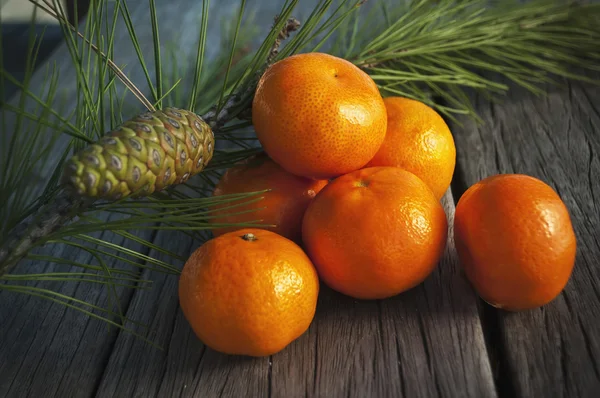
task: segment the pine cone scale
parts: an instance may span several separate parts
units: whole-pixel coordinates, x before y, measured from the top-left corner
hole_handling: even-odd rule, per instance
[[[149,153],[147,162],[148,166],[152,172],[156,175],[160,174],[162,162],[166,155],[164,151],[161,146],[153,142],[147,143],[148,153]]]
[[[124,180],[126,176],[126,173],[128,157],[126,155],[122,155],[109,149],[105,149],[103,153],[106,163],[106,169],[111,171],[116,178],[120,180]],[[101,168],[97,170],[102,170]]]

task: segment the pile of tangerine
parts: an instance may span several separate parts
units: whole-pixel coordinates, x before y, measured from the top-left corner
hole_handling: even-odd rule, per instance
[[[456,153],[452,134],[441,116],[428,105],[408,98],[382,97],[373,79],[350,62],[321,52],[290,56],[272,65],[259,80],[252,108],[253,125],[264,152],[227,169],[214,191],[214,196],[268,190],[262,200],[241,206],[231,203],[216,209],[214,238],[199,247],[185,263],[178,286],[181,308],[195,333],[208,347],[226,354],[266,356],[280,351],[306,331],[315,316],[320,280],[338,292],[359,299],[386,299],[419,285],[433,272],[445,250],[449,223],[440,200],[448,189],[454,173]],[[565,288],[575,263],[576,240],[567,208],[552,188],[536,178],[520,174],[499,174],[482,180],[468,188],[457,203],[453,228],[457,252],[465,274],[481,298],[495,307],[513,311],[530,309],[549,303]],[[249,223],[259,218],[265,228],[218,228],[231,223]]]

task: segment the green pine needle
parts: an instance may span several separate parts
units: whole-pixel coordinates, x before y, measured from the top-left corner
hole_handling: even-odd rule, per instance
[[[162,100],[163,96],[162,91],[163,91],[162,84],[162,61],[160,48],[160,44],[158,22],[158,18],[156,13],[156,9],[155,0],[149,0],[151,20],[152,22],[152,33],[154,49],[154,54],[155,58],[154,62],[155,70],[155,77],[156,91],[155,100],[158,109],[162,109]]]
[[[202,73],[204,61],[206,44],[210,2],[209,0],[203,0],[202,9],[202,17],[199,32],[198,46],[197,51],[195,67],[193,74],[193,82],[187,109],[195,109],[200,83],[200,77]]]

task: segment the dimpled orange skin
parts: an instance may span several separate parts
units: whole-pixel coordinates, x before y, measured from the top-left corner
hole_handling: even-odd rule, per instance
[[[437,198],[441,199],[451,183],[455,167],[456,157],[455,144],[450,130],[441,116],[433,109],[424,103],[407,98],[399,97],[386,97],[384,101],[387,111],[388,119],[386,137],[380,149],[367,166],[391,166],[403,168],[415,174],[430,186]]]
[[[309,204],[315,196],[328,182],[327,180],[315,180],[294,175],[286,171],[265,154],[261,153],[239,163],[226,171],[215,188],[214,196],[270,190],[259,196],[243,199],[217,206],[215,211],[210,214],[218,217],[210,220],[211,223],[259,223],[265,225],[264,229],[270,230],[298,243],[301,241],[301,228],[303,215]],[[213,229],[214,237],[241,228],[235,227]],[[226,207],[262,197],[262,199],[239,207],[226,209]],[[252,210],[243,214],[232,214],[238,212]],[[276,225],[271,227],[266,225]]]
[[[225,354],[263,357],[274,354],[283,349],[307,330],[314,317],[319,289],[319,280],[313,265],[301,248],[293,242],[270,231],[258,229],[246,229],[226,234],[208,241],[192,254],[184,266],[179,282],[179,297],[182,311],[198,338],[210,348]],[[245,234],[252,234],[256,240],[244,240]]]
[[[425,183],[413,174],[401,169],[392,167],[376,167],[363,169],[347,174],[331,182],[318,194],[305,213],[303,225],[303,239],[306,250],[313,262],[323,282],[335,290],[349,296],[360,299],[382,299],[396,295],[421,283],[435,268],[445,248],[448,228],[446,216],[442,206]]]
[[[568,210],[556,192],[545,183],[533,177],[516,174],[502,174],[486,178],[471,186],[461,197],[456,207],[454,229],[457,252],[466,275],[481,298],[493,306],[510,311],[526,310],[542,306],[556,298],[566,285],[573,270],[576,254],[576,239]]]
[[[252,106],[252,119],[258,140],[271,158],[291,173],[302,176],[321,179],[332,178],[361,168],[374,156],[384,140],[387,122],[385,106],[375,83],[367,74],[346,60],[322,53],[309,53],[290,56],[272,65],[259,80]]]

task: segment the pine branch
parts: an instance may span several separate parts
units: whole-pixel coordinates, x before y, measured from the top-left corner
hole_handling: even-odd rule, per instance
[[[288,19],[284,28],[279,33],[275,42],[268,56],[266,66],[270,65],[274,62],[276,58],[279,53],[279,49],[282,41],[288,39],[291,33],[297,30],[300,26],[300,22],[294,18]],[[275,17],[275,23],[273,27],[275,27],[278,21],[279,17]]]
[[[34,217],[23,221],[16,226],[10,237],[0,248],[0,276],[2,276],[34,247],[75,216],[80,211],[92,203],[89,199],[78,197],[66,191],[62,191],[55,199],[54,202],[41,207]]]
[[[289,38],[290,34],[295,31],[300,27],[300,23],[297,19],[292,17],[287,20],[284,26],[279,32],[269,52],[267,59],[262,68],[255,72],[254,81],[250,84],[240,91],[230,96],[224,106],[220,110],[217,103],[205,114],[201,117],[217,132],[229,121],[237,117],[237,115],[231,116],[232,110],[239,109],[242,104],[248,104],[247,99],[255,90],[257,82],[260,77],[264,72],[275,60],[278,54],[282,41]],[[237,113],[244,114],[243,118],[248,118],[249,105],[244,109]],[[273,27],[277,26],[278,17],[275,17],[275,23]]]
[[[453,120],[453,114],[466,114],[476,119],[478,118],[464,90],[473,89],[490,95],[506,93],[510,86],[494,80],[493,75],[502,77],[539,95],[542,91],[538,83],[553,83],[553,76],[598,83],[582,75],[571,73],[570,67],[597,70],[600,33],[597,16],[600,12],[600,4],[580,4],[573,2],[545,1],[512,2],[507,0],[490,4],[487,0],[443,0],[434,5],[429,0],[413,0],[404,7],[398,7],[389,19],[390,23],[374,35],[360,34],[372,29],[372,24],[365,20],[359,33],[353,35],[363,38],[352,46],[356,51],[345,53],[346,58],[366,71],[376,82],[384,95],[401,95],[422,101],[434,107]],[[434,102],[433,97],[442,98]]]
[[[194,238],[207,239],[202,232],[214,228],[207,222],[209,214],[202,207],[225,203],[222,199],[193,199],[211,196],[210,186],[218,179],[217,169],[230,167],[234,161],[248,157],[257,148],[251,149],[247,150],[215,152],[214,160],[205,172],[199,174],[199,182],[204,180],[207,185],[195,186],[188,183],[179,185],[176,190],[164,191],[140,201],[119,201],[97,205],[84,204],[73,210],[78,219],[47,221],[47,226],[63,224],[51,234],[35,241],[26,252],[26,258],[38,261],[48,261],[85,269],[103,271],[104,284],[109,290],[109,301],[118,303],[116,283],[110,274],[122,274],[127,271],[107,266],[103,257],[117,259],[120,264],[128,264],[141,269],[177,274],[178,270],[171,265],[135,250],[128,250],[124,243],[111,245],[107,238],[91,238],[88,233],[107,230],[141,246],[169,256],[173,260],[183,260],[180,255],[126,231],[141,229],[161,230],[176,229]],[[36,211],[37,204],[51,203],[59,189],[58,183],[63,164],[72,152],[78,152],[105,132],[104,119],[109,115],[111,130],[123,123],[123,105],[138,107],[124,101],[126,93],[132,91],[126,86],[122,96],[118,96],[115,88],[119,73],[112,68],[114,34],[119,10],[126,10],[125,0],[115,0],[112,21],[103,21],[103,16],[108,15],[108,2],[98,1],[88,14],[82,34],[75,34],[73,28],[60,21],[67,49],[72,58],[76,81],[75,106],[71,114],[67,114],[48,104],[39,103],[66,125],[74,117],[73,128],[81,132],[81,136],[71,138],[61,157],[46,167],[53,171],[40,196],[24,195],[27,190],[36,188],[29,178],[21,178],[17,191],[9,193],[15,198],[22,198],[25,211],[16,212],[12,222],[2,230],[0,249],[5,251],[4,258],[11,257],[11,267],[0,265],[5,273],[16,264],[9,252],[22,243],[10,239],[14,244],[7,243],[6,236],[19,236],[25,246],[29,244],[28,231],[34,231],[34,237],[44,233],[35,222],[22,222],[24,213],[41,220],[48,216]],[[195,114],[206,113],[207,105],[217,103],[215,96],[227,99],[209,121],[222,126],[223,134],[217,129],[218,138],[246,148],[246,143],[227,126],[229,120],[241,117],[242,113],[251,103],[253,89],[245,89],[253,85],[266,65],[266,61],[274,44],[283,40],[276,40],[299,0],[287,0],[280,13],[281,17],[255,53],[250,52],[248,42],[253,41],[250,33],[242,37],[243,47],[235,40],[230,44],[235,50],[232,62],[219,63],[223,54],[218,54],[215,62],[209,64],[213,73],[201,73],[206,87],[199,91],[200,73],[195,76],[193,87],[198,96],[198,103],[204,110]],[[62,258],[32,255],[30,250],[43,244],[66,244],[78,250],[84,251],[97,261],[100,267],[70,261]],[[59,303],[124,329],[127,320],[119,307],[116,312],[107,309],[91,306],[96,310],[118,317],[117,324],[107,317],[98,317],[80,307],[90,304],[80,301],[71,306],[68,297],[60,295]],[[135,35],[134,25],[129,25],[128,29],[142,68],[147,73],[155,104],[161,100],[172,101],[169,91],[177,95],[177,83],[159,97],[151,80]],[[33,153],[41,144],[41,135],[35,135],[26,146],[23,140],[15,141],[28,160],[27,171],[35,166],[27,153]],[[48,298],[27,288],[14,285],[13,275],[5,274],[0,278],[10,283],[0,284],[0,289]],[[121,223],[114,220],[109,222],[90,216],[97,211],[128,215]],[[223,74],[228,74],[233,82],[225,84],[223,91],[216,90],[214,82],[223,79]],[[43,112],[41,117],[32,120],[38,128],[49,125],[47,115]],[[11,214],[16,206],[14,202],[0,205],[2,213]],[[200,43],[197,64],[202,66],[203,52]],[[22,92],[31,97],[27,80],[22,87]],[[25,114],[24,102],[15,110],[17,115]],[[254,202],[260,193],[248,193],[247,197]],[[64,133],[64,129],[59,128],[52,132],[57,137]],[[106,37],[102,36],[101,26],[106,22]],[[181,81],[185,76],[181,74],[170,81]],[[15,220],[21,234],[14,235]],[[96,39],[95,43],[85,39],[80,41],[81,36]],[[323,4],[328,6],[332,0],[318,0]],[[72,239],[84,240],[84,244],[76,244]],[[177,210],[163,210],[173,204]],[[57,85],[58,76],[52,78],[52,84]],[[250,226],[260,226],[260,220],[256,220],[257,224],[244,224]],[[58,293],[47,290],[49,297]],[[202,0],[208,11],[208,0]],[[134,204],[140,204],[137,208],[127,208]],[[174,106],[182,103],[181,96]],[[11,167],[16,169],[15,162],[11,161]],[[0,92],[2,88],[2,76],[0,76]],[[208,22],[207,14],[202,18]],[[235,96],[241,100],[230,100]],[[160,206],[149,206],[156,202]],[[168,79],[158,78],[165,83]],[[168,218],[160,217],[170,213]],[[236,212],[232,204],[229,208]],[[127,24],[127,12],[124,16]],[[95,52],[96,60],[92,61]]]
[[[41,208],[31,220],[24,220],[16,226],[11,238],[0,246],[0,277],[6,273],[36,245],[46,240],[55,232],[78,215],[83,213],[87,208],[95,202],[95,198],[88,198],[79,195],[71,189],[65,189],[56,197],[55,201]],[[213,129],[217,130],[235,117],[232,110],[239,107],[245,96],[254,91],[254,87],[251,83],[240,92],[230,95],[225,105],[220,110],[217,104],[201,118],[208,122]],[[279,49],[282,40],[286,38],[299,27],[300,23],[294,18],[289,18],[271,47],[266,63],[257,73],[257,78],[267,68],[274,59]],[[129,81],[123,72],[102,52],[83,35],[77,32],[80,37],[89,44],[101,57],[106,58],[119,77],[124,76],[123,82]],[[68,25],[71,29],[75,29],[66,19],[59,17],[58,10],[44,8],[62,23]],[[125,85],[133,92],[140,91],[134,86]],[[34,0],[29,0],[43,8],[45,7]]]

